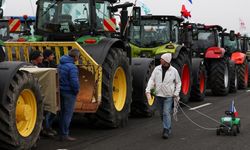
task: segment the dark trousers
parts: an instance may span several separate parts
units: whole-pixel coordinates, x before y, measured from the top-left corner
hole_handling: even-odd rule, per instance
[[[69,134],[69,128],[73,114],[74,110],[75,103],[76,99],[76,95],[72,94],[66,93],[61,92],[60,95],[61,103],[60,120],[60,135],[63,136],[68,136]]]
[[[44,127],[46,129],[52,128],[52,125],[56,117],[56,115],[48,111],[45,111],[44,114],[45,114]]]

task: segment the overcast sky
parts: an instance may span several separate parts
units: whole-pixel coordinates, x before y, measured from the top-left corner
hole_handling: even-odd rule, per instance
[[[239,19],[241,18],[244,22],[247,30],[241,32],[250,33],[250,0],[192,0],[194,4],[190,4],[188,0],[136,0],[139,5],[139,1],[145,4],[150,9],[152,14],[173,15],[180,15],[180,12],[182,4],[186,5],[187,9],[191,11],[192,18],[189,21],[210,24],[219,24],[228,29],[228,30],[233,29],[240,32],[240,23]],[[31,15],[35,15],[32,10],[33,7],[35,13],[36,8],[35,3],[36,0],[5,0],[4,11],[4,15],[21,15],[26,14]],[[134,0],[120,0],[123,2],[127,1],[134,2]]]

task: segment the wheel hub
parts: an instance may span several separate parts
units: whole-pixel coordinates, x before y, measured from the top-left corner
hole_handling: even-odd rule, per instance
[[[126,101],[127,91],[127,85],[125,73],[124,69],[122,67],[118,67],[115,72],[113,80],[113,97],[114,105],[117,111],[121,111],[122,110],[124,106]]]
[[[20,94],[17,100],[16,107],[16,123],[17,129],[20,135],[24,137],[28,137],[31,134],[35,127],[37,116],[37,110],[36,99],[33,92],[29,89],[24,89]]]

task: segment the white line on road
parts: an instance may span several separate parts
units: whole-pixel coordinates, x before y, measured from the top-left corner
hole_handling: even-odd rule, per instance
[[[250,90],[246,90],[246,92],[250,92]]]
[[[188,109],[190,110],[194,110],[207,106],[213,104],[211,103],[208,103],[195,107]]]

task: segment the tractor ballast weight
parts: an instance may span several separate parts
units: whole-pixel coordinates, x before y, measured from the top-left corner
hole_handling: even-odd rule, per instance
[[[225,49],[224,48],[216,47],[211,47],[207,49],[205,53],[205,58],[210,59],[218,59],[223,58],[225,53]]]

